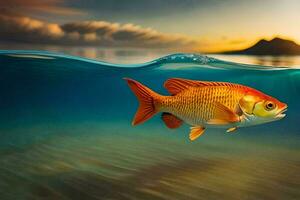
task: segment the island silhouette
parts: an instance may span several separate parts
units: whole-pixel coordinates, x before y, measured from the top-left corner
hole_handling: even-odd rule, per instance
[[[222,54],[235,54],[256,55],[300,55],[300,45],[299,45],[295,42],[291,40],[283,39],[278,37],[272,38],[274,39],[267,41],[269,40],[262,39],[252,46],[245,49],[241,50],[230,51],[222,52]]]

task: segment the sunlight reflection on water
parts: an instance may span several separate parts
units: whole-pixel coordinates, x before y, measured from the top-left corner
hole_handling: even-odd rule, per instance
[[[69,48],[68,49],[62,48],[54,48],[50,49],[51,51],[64,52],[64,53],[98,60],[102,60],[108,62],[124,64],[137,63],[141,63],[146,62],[171,54],[179,52],[168,50],[163,50],[155,49],[157,50],[149,49],[115,49],[110,48],[106,49],[100,48],[93,48]],[[300,56],[265,56],[243,55],[229,55],[215,54],[211,54],[207,55],[222,60],[235,62],[239,63],[260,65],[267,66],[275,66],[296,67],[300,67]]]
[[[71,47],[49,46],[50,45],[42,46],[30,46],[30,48],[22,45],[14,46],[13,47],[4,45],[0,45],[0,49],[21,49],[28,50],[30,49],[51,51],[59,53],[63,53],[76,56],[84,57],[92,59],[104,61],[114,63],[125,64],[142,63],[150,61],[168,55],[181,52],[177,50],[157,49],[147,49],[125,48],[114,48],[82,47]],[[300,56],[266,56],[244,55],[231,55],[213,54],[209,54],[208,56],[227,61],[230,61],[239,63],[260,65],[267,66],[276,66],[293,67],[300,68]],[[196,53],[194,52],[186,52],[189,53]]]

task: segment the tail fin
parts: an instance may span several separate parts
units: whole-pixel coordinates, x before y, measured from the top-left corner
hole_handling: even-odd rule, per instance
[[[155,100],[159,95],[150,89],[138,82],[132,79],[128,78],[124,78],[127,82],[129,86],[137,98],[140,104],[138,109],[133,120],[132,125],[137,125],[144,122],[150,118],[155,114],[157,113],[157,111],[155,105]]]

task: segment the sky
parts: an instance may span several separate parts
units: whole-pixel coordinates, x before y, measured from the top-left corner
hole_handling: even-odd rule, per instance
[[[251,45],[263,38],[270,39],[277,36],[300,43],[300,0],[253,0],[249,1],[235,0],[129,0],[28,0],[0,0],[0,41],[11,45],[18,44],[39,44],[65,46],[127,47],[134,48],[170,48],[206,52],[213,52],[242,49]]]

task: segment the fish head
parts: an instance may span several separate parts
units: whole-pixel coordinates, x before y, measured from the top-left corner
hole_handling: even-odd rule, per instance
[[[261,92],[255,90],[249,92],[240,100],[239,105],[241,109],[249,121],[249,118],[255,124],[260,124],[279,120],[285,117],[286,115],[284,112],[286,111],[288,106],[284,103],[273,97],[267,95]]]

